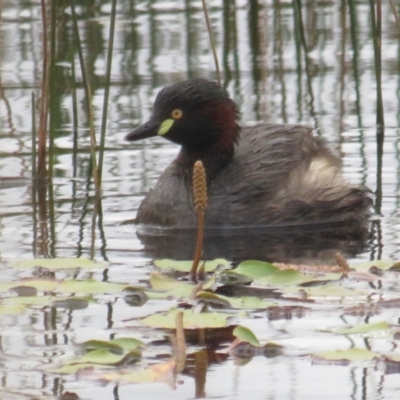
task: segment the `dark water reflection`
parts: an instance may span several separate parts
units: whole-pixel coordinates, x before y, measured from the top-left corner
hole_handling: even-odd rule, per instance
[[[352,228],[349,224],[339,223],[335,224],[323,224],[296,226],[261,228],[211,229],[205,230],[203,253],[205,259],[225,258],[237,262],[250,259],[265,260],[271,262],[302,263],[315,263],[336,264],[335,254],[339,252],[347,258],[353,258],[367,248],[372,234],[366,225],[357,225]],[[196,247],[196,232],[189,230],[176,231],[167,229],[143,228],[138,227],[138,237],[144,246],[144,253],[151,258],[167,258],[187,260],[192,258]]]
[[[4,263],[18,258],[45,257],[89,257],[93,248],[96,260],[111,260],[111,267],[98,273],[56,273],[57,279],[92,279],[136,285],[148,280],[151,269],[145,266],[152,257],[192,258],[193,235],[169,236],[164,232],[151,236],[124,222],[133,219],[142,198],[154,185],[161,171],[170,163],[179,149],[159,138],[129,145],[123,139],[128,132],[148,118],[155,95],[166,84],[197,76],[215,79],[214,66],[200,1],[119,1],[109,101],[101,218],[92,226],[94,200],[90,169],[88,117],[68,1],[56,1],[57,32],[54,89],[51,99],[50,131],[54,138],[54,177],[47,191],[46,216],[42,220],[31,190],[31,91],[39,100],[42,62],[40,3],[3,0],[0,30],[0,258],[3,282],[12,282],[27,277],[27,273],[8,268]],[[382,85],[386,127],[381,172],[378,167],[376,139],[376,81],[368,2],[262,1],[208,1],[225,86],[239,106],[245,126],[259,122],[298,123],[309,125],[341,155],[345,178],[379,193],[379,175],[382,179],[382,197],[367,232],[344,236],[339,226],[314,229],[244,232],[229,231],[206,238],[206,257],[223,256],[229,259],[260,258],[281,261],[331,262],[338,249],[350,258],[399,260],[400,145],[398,128],[400,119],[399,45],[397,28],[388,3],[383,4]],[[43,373],[40,367],[58,357],[71,356],[73,344],[94,338],[107,339],[117,333],[136,336],[149,342],[149,332],[127,326],[125,321],[168,309],[172,305],[166,301],[149,301],[145,307],[130,307],[118,297],[96,296],[86,309],[76,311],[33,307],[23,314],[0,315],[0,385],[7,399],[55,398],[65,391],[76,391],[82,399],[154,398],[183,399],[196,397],[302,399],[329,397],[333,399],[398,399],[398,376],[370,366],[313,365],[304,353],[357,346],[389,353],[398,347],[396,341],[320,334],[318,328],[368,322],[371,315],[346,315],[340,306],[332,310],[330,305],[280,318],[261,313],[244,321],[265,342],[270,339],[285,345],[289,354],[274,358],[257,357],[241,369],[231,359],[207,349],[209,366],[205,374],[195,374],[193,356],[175,391],[162,384],[103,386],[71,376],[61,377]],[[100,126],[105,83],[105,65],[111,4],[106,1],[76,1],[79,27],[92,95],[96,133]],[[379,318],[398,324],[397,309],[387,309]],[[170,353],[164,332],[152,332]],[[391,293],[399,292],[396,284],[385,288]],[[223,343],[214,338],[207,343],[212,350],[215,343]]]

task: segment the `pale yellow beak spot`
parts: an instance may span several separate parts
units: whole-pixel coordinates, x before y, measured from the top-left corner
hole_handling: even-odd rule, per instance
[[[166,134],[170,129],[172,126],[174,122],[174,120],[172,119],[167,119],[163,121],[158,131],[158,135],[162,136]]]

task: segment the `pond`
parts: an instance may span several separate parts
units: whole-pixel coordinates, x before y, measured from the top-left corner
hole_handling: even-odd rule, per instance
[[[186,365],[177,371],[169,338],[173,331],[155,323],[143,323],[143,318],[164,313],[176,307],[189,311],[192,304],[182,273],[161,274],[152,261],[159,258],[192,259],[195,238],[185,235],[171,238],[162,232],[147,239],[133,223],[139,204],[180,149],[159,137],[133,143],[124,141],[126,134],[149,118],[154,98],[162,87],[187,78],[200,77],[216,80],[215,67],[201,1],[118,1],[110,83],[106,77],[112,3],[74,1],[91,99],[95,132],[99,141],[105,91],[109,89],[102,187],[101,209],[94,220],[95,192],[91,169],[90,124],[70,1],[47,2],[47,29],[43,29],[41,2],[4,0],[0,6],[0,265],[0,397],[10,399],[47,399],[212,398],[235,399],[261,398],[294,399],[398,399],[399,350],[399,281],[396,263],[400,258],[400,132],[399,27],[388,2],[382,5],[382,65],[381,74],[385,132],[382,156],[377,147],[377,82],[370,6],[368,2],[235,0],[207,1],[224,86],[240,108],[243,126],[264,122],[308,125],[340,155],[346,180],[369,187],[376,196],[368,234],[361,242],[346,237],[332,240],[321,230],[305,231],[227,232],[206,238],[205,259],[223,258],[237,263],[253,259],[294,264],[290,282],[244,273],[253,284],[226,286],[216,271],[221,302],[251,297],[258,305],[231,306],[214,314],[226,316],[228,322],[213,329],[186,329]],[[45,200],[41,202],[32,181],[32,115],[36,116],[35,127],[39,126],[39,110],[42,94],[43,48],[44,31],[55,42],[49,109],[49,130],[54,146],[49,161],[53,169],[51,183],[43,189]],[[71,368],[82,355],[82,342],[93,340],[102,341],[100,354],[114,337],[142,340],[141,359],[124,366],[121,359],[107,364],[104,354],[86,368]],[[322,277],[303,278],[306,267],[333,267],[339,250],[351,266],[370,261],[340,280],[334,269]],[[237,325],[248,327],[262,343],[278,344],[280,349],[229,348]],[[23,260],[58,258],[49,268],[38,261],[24,265]],[[164,288],[167,274],[177,295]],[[94,265],[77,260],[83,258],[96,260]],[[52,17],[56,22],[55,33],[50,30]],[[255,264],[254,269],[271,267]],[[328,285],[315,285],[319,279]]]

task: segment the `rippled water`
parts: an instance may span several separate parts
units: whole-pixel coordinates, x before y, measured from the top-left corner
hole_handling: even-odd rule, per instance
[[[262,121],[307,124],[341,154],[345,177],[354,183],[366,185],[375,191],[377,186],[376,103],[373,43],[370,34],[369,5],[359,3],[356,8],[357,27],[352,31],[348,6],[343,12],[338,1],[306,2],[302,8],[305,43],[301,37],[295,8],[291,2],[211,1],[211,19],[227,89],[239,105],[244,125]],[[90,257],[93,185],[89,183],[89,139],[78,57],[72,46],[72,26],[69,7],[57,8],[58,32],[56,80],[57,94],[52,105],[52,128],[56,135],[55,144],[53,191],[50,195],[54,205],[54,217],[43,231],[34,218],[31,184],[31,96],[33,91],[39,99],[42,62],[41,36],[42,28],[39,2],[16,4],[3,0],[0,33],[0,260],[4,265],[3,281],[22,279],[24,274],[5,267],[8,261],[36,256]],[[151,257],[136,234],[136,227],[125,222],[133,219],[142,198],[154,185],[160,173],[177,154],[178,147],[158,137],[134,144],[123,141],[124,135],[149,117],[154,96],[163,86],[185,78],[199,76],[215,79],[214,67],[200,2],[157,1],[141,2],[120,1],[118,10],[109,104],[103,184],[102,229],[96,229],[95,258],[110,260],[112,268],[92,276],[96,279],[134,284],[147,279],[151,268],[146,265]],[[61,379],[35,370],[36,361],[71,353],[70,344],[97,337],[107,339],[110,329],[127,333],[124,320],[168,308],[165,304],[155,302],[143,310],[129,307],[119,299],[112,307],[105,299],[80,312],[60,313],[53,320],[48,310],[34,309],[27,314],[1,317],[1,385],[7,393],[7,399],[44,395],[52,398],[65,390],[78,392],[82,399],[116,398],[115,387],[91,385],[71,377]],[[396,398],[396,375],[386,375],[370,368],[312,365],[308,358],[289,356],[274,359],[256,358],[244,367],[235,366],[232,359],[212,364],[207,375],[207,397],[301,399],[321,398],[348,399]],[[399,49],[397,29],[389,6],[385,4],[383,13],[382,82],[386,126],[382,175],[382,206],[380,215],[374,215],[367,247],[351,257],[363,259],[400,259],[400,225],[399,130],[400,110]],[[96,129],[98,133],[101,122],[110,4],[103,1],[88,7],[83,3],[78,8],[80,33],[84,44],[86,66],[92,90]],[[279,340],[296,353],[349,344],[347,338],[314,339],[314,327],[340,325],[343,315],[327,313],[271,322],[261,312],[258,319],[247,319],[248,326],[257,331],[263,340]],[[183,375],[175,392],[162,384],[120,386],[119,399],[136,398],[194,398],[194,384],[191,377]],[[74,151],[73,88],[78,100],[78,152]],[[311,249],[295,258],[319,261],[316,255],[326,258],[318,249]],[[225,246],[224,257],[233,258],[234,246]],[[79,82],[75,84],[71,76],[72,59]],[[396,320],[396,312],[390,312],[386,319]],[[288,246],[277,249],[287,257]],[[354,316],[353,324],[363,319]],[[252,258],[251,247],[246,256]]]

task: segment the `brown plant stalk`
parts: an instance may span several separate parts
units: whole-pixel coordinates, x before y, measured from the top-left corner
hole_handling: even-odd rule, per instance
[[[197,212],[198,222],[197,237],[196,248],[193,261],[192,267],[190,271],[190,276],[195,277],[197,272],[198,266],[201,258],[203,245],[204,229],[204,212],[207,207],[207,192],[206,175],[204,167],[202,162],[199,160],[195,162],[193,169],[193,188],[194,202],[195,208]]]

